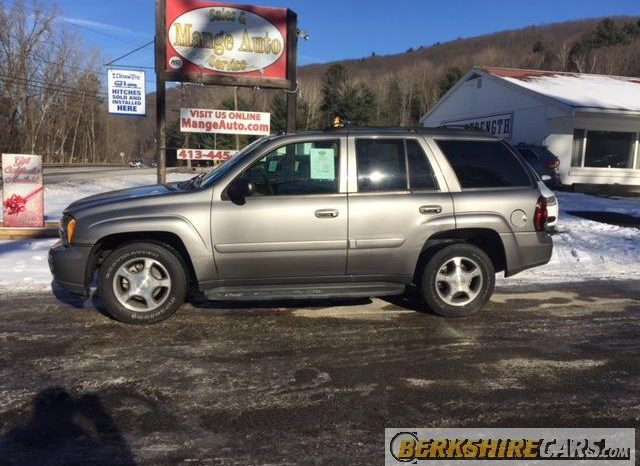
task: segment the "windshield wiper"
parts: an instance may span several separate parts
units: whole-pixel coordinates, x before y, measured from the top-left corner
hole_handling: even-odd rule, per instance
[[[191,189],[195,187],[199,187],[202,181],[206,175],[208,173],[201,173],[185,181],[181,182],[177,184],[178,187],[183,190],[187,190]]]
[[[204,172],[199,174],[190,180],[191,184],[195,187],[199,187],[204,179],[208,173],[209,172]]]

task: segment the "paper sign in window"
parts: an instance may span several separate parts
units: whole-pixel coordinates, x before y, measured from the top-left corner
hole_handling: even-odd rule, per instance
[[[310,178],[317,180],[335,180],[335,153],[334,149],[318,148],[312,148],[310,151]]]

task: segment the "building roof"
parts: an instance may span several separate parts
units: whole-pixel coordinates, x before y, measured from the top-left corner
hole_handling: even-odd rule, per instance
[[[538,94],[574,108],[614,110],[640,112],[640,78],[590,74],[491,67],[480,67],[476,69]]]

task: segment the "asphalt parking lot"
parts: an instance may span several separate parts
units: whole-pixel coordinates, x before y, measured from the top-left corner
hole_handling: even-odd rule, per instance
[[[385,427],[638,427],[640,416],[640,282],[622,281],[497,289],[489,307],[473,317],[453,320],[411,310],[412,303],[397,299],[261,304],[200,303],[185,306],[173,319],[153,327],[132,327],[113,322],[91,308],[91,304],[65,294],[3,295],[0,299],[0,465],[59,465],[382,464]]]

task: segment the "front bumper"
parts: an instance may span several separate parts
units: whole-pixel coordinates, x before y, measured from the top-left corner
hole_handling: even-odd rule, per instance
[[[67,247],[63,245],[62,241],[59,241],[50,248],[48,256],[49,267],[55,281],[65,289],[75,294],[86,296],[86,289],[88,285],[87,270],[92,248],[91,246],[71,246]]]

